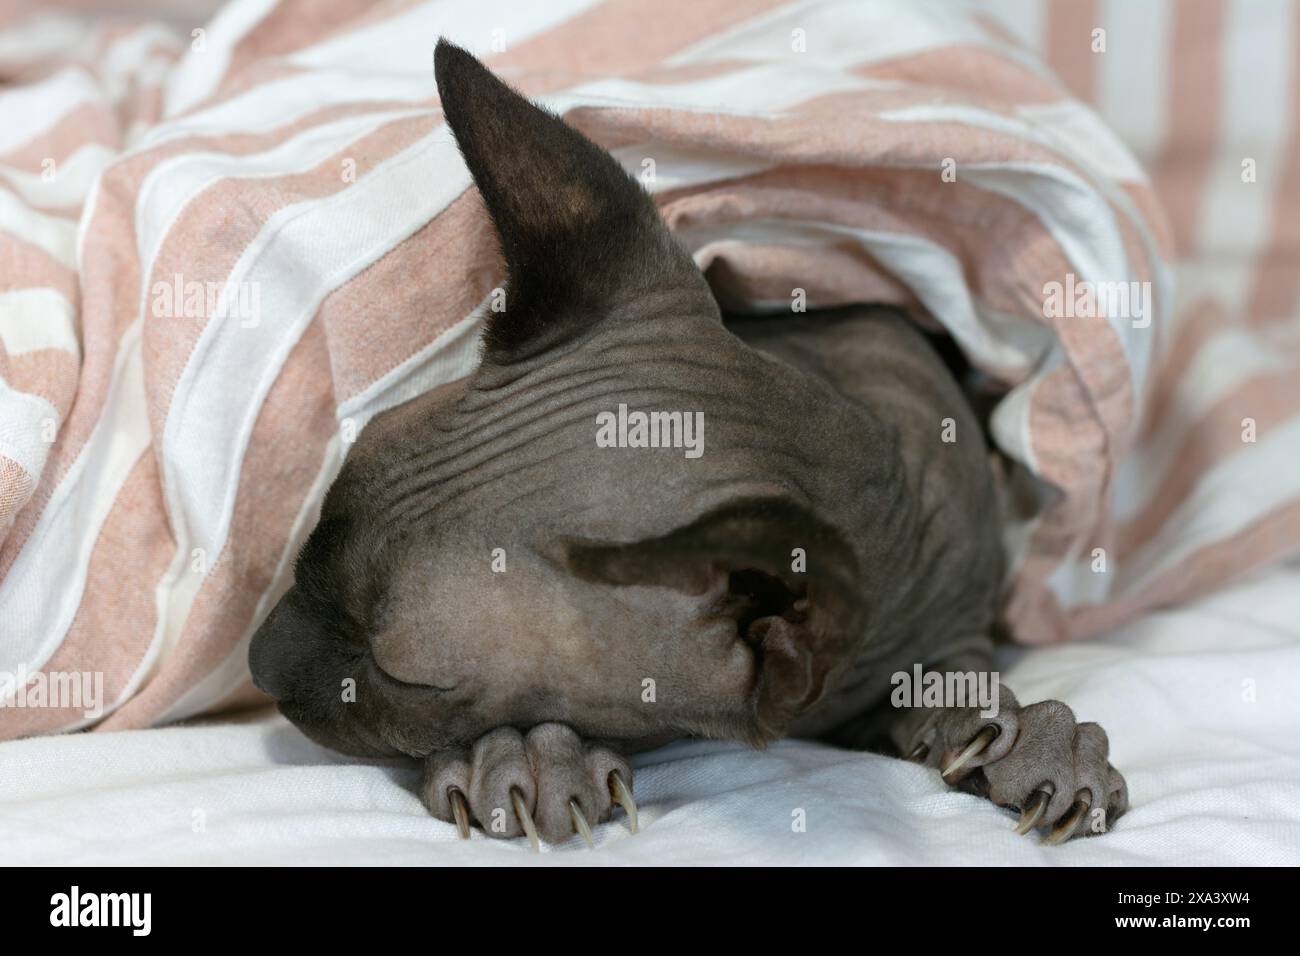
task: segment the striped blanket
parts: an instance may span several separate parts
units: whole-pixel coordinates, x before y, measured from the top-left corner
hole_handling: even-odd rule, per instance
[[[1297,9],[1270,0],[988,0],[825,0],[561,0],[523,4],[492,0],[233,0],[207,22],[94,20],[44,5],[0,21],[0,669],[0,705],[68,673],[102,679],[102,706],[0,707],[0,738],[71,729],[137,727],[251,702],[246,641],[290,580],[293,558],[351,441],[372,415],[473,370],[480,307],[501,278],[489,226],[438,108],[429,61],[436,37],[446,35],[608,148],[646,183],[729,307],[776,311],[863,301],[896,302],[948,330],[976,366],[1004,390],[992,427],[1006,459],[1007,542],[1014,569],[1005,615],[1014,635],[1031,644],[1085,636],[1296,550],[1300,540],[1300,148]],[[1153,189],[1129,147],[1156,171]]]

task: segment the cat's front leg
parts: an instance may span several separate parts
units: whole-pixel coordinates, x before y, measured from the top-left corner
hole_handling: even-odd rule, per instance
[[[632,771],[623,756],[609,747],[584,741],[568,726],[554,722],[536,725],[524,734],[511,727],[501,727],[481,737],[466,751],[451,750],[435,751],[425,759],[421,797],[436,818],[456,824],[463,839],[469,837],[471,824],[476,821],[487,835],[501,839],[527,835],[535,851],[539,849],[539,837],[549,843],[563,842],[578,834],[591,846],[591,825],[610,819],[615,803],[625,808],[633,833],[637,828],[637,808],[632,796]]]
[[[993,687],[993,699],[956,705],[946,699],[943,706],[893,706],[882,717],[888,738],[899,755],[938,769],[948,785],[985,797],[1000,806],[1020,811],[1017,833],[1050,826],[1046,841],[1055,844],[1076,836],[1103,833],[1129,808],[1126,779],[1109,763],[1109,740],[1103,728],[1095,722],[1078,722],[1069,705],[1052,699],[1021,706],[1009,688],[1001,685],[986,659],[974,662],[965,657],[924,669],[943,678],[943,687]]]

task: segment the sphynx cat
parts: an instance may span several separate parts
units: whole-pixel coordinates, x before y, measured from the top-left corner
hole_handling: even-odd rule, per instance
[[[309,737],[350,755],[407,755],[424,763],[422,796],[433,816],[497,836],[566,841],[623,806],[637,825],[630,755],[684,737],[733,738],[759,745],[789,735],[892,753],[938,768],[948,783],[1021,811],[1020,832],[1044,828],[1051,843],[1103,829],[1128,807],[1125,779],[1109,764],[1107,734],[1055,699],[1022,705],[1002,686],[994,713],[970,700],[935,707],[893,695],[895,676],[915,668],[988,678],[1004,572],[998,505],[982,427],[949,368],[903,311],[869,305],[774,318],[724,319],[704,275],[671,234],[645,190],[604,150],[503,83],[468,53],[444,41],[437,46],[435,73],[444,113],[497,232],[508,275],[504,310],[488,314],[477,372],[376,416],[351,449],[296,564],[294,583],[255,634],[249,657],[254,680]],[[598,441],[598,429],[623,405],[620,435],[632,410],[699,425],[696,456],[664,443]],[[959,440],[940,439],[945,421]]]

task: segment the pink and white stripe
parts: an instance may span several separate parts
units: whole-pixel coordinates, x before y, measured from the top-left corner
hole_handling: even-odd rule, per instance
[[[558,0],[554,3],[234,0],[195,35],[154,24],[70,28],[77,15],[38,12],[0,24],[0,671],[103,671],[109,704],[100,728],[137,727],[254,701],[245,661],[249,635],[279,594],[352,434],[377,412],[469,373],[476,360],[477,307],[500,280],[490,232],[435,99],[429,52],[445,34],[608,147],[636,174],[655,159],[654,190],[666,217],[702,265],[725,263],[735,304],[780,309],[799,286],[814,306],[881,300],[905,304],[948,328],[975,362],[1010,388],[994,420],[997,441],[1015,464],[1009,623],[1029,643],[1083,635],[1296,549],[1300,539],[1300,411],[1297,321],[1295,189],[1276,170],[1297,167],[1296,82],[1287,69],[1298,31],[1291,3],[1270,4],[1267,37],[1232,2],[1180,3],[696,0],[676,12],[663,0]],[[1042,287],[1065,279],[1151,282],[1158,314],[1148,329],[1114,317],[1045,319]],[[156,313],[154,289],[175,279],[258,292],[258,320]],[[1287,105],[1253,124],[1228,108],[1244,95],[1230,69],[1256,43],[1275,44],[1259,66]],[[66,730],[84,722],[79,711],[0,709],[0,738]],[[1261,169],[1255,192],[1235,205],[1223,164],[1241,162],[1221,135],[1248,139]],[[1156,170],[1155,189],[1084,101],[1118,115],[1115,126]],[[1210,279],[1214,262],[1240,267],[1239,252],[1258,267],[1221,284]],[[1094,27],[1107,26],[1111,52],[1096,57],[1087,47]],[[1187,61],[1214,46],[1209,80]],[[1258,443],[1240,443],[1242,417],[1257,420]],[[1112,555],[1106,574],[1091,570],[1094,547]],[[1062,73],[1074,96],[1034,56],[1037,49]],[[1158,31],[1158,42],[1134,47],[1137,31]],[[1155,194],[1171,207],[1172,239]]]

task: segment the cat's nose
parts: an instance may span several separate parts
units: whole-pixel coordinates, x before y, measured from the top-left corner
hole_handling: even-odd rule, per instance
[[[270,618],[255,634],[250,645],[249,656],[249,665],[254,685],[278,701],[284,697],[287,684],[287,673],[279,658],[273,633],[269,632],[267,628]]]
[[[289,603],[287,594],[275,607],[253,636],[249,650],[249,665],[254,684],[261,690],[280,702],[289,696],[296,668],[303,654],[302,641],[296,613]]]

